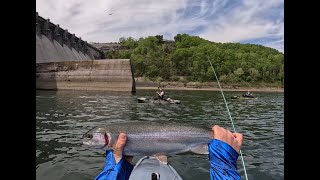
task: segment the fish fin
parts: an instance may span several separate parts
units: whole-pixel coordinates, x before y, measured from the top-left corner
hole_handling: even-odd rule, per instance
[[[209,154],[208,149],[208,144],[201,144],[197,145],[191,148],[190,151],[197,154]]]
[[[155,155],[155,156],[159,162],[166,164],[168,163],[167,158],[167,156],[163,155]]]

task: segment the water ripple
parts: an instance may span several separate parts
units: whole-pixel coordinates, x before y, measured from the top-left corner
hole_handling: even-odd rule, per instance
[[[68,91],[37,91],[36,102],[36,165],[37,179],[93,179],[102,169],[104,165],[104,150],[89,149],[81,144],[82,135],[92,128],[112,123],[132,121],[146,121],[178,122],[189,124],[210,126],[217,124],[230,130],[232,127],[220,92],[190,91],[174,91],[168,92],[171,98],[181,100],[181,104],[164,105],[160,104],[143,104],[137,103],[136,98],[142,96],[154,96],[155,92],[148,90],[141,90],[135,95],[124,93]],[[242,150],[245,161],[249,179],[284,179],[284,150],[283,93],[254,93],[259,99],[253,100],[231,100],[229,97],[240,94],[236,92],[226,92],[225,94],[237,131],[243,133],[244,139]],[[188,153],[169,157],[169,161],[177,171],[185,180],[192,179],[209,179],[209,167],[208,156]],[[240,174],[244,177],[241,161],[237,161]],[[134,163],[140,158],[135,156]]]

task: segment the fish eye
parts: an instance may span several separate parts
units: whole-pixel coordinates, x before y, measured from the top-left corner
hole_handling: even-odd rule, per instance
[[[93,135],[91,134],[87,134],[86,137],[91,139],[92,137],[93,139]]]

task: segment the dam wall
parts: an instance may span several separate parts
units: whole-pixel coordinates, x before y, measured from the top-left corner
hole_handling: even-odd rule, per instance
[[[73,34],[69,33],[67,29],[66,30],[59,27],[59,24],[54,24],[50,22],[50,19],[45,19],[39,16],[36,11],[36,63],[52,62],[73,61],[89,60],[100,59],[104,59],[105,57],[103,52],[94,46],[90,44],[78,37]]]
[[[135,82],[131,66],[130,59],[105,59],[101,60],[73,61],[42,63],[36,63],[36,88],[44,90],[95,90],[118,91],[127,91],[134,92],[136,91]]]
[[[134,92],[136,91],[134,78],[130,59],[105,59],[104,52],[83,40],[65,30],[50,22],[50,19],[45,19],[41,17],[36,12],[36,89],[41,90],[94,90],[119,91],[125,91]]]

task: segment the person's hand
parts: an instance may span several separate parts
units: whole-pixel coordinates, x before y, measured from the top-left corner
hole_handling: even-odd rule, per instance
[[[123,156],[123,151],[124,148],[127,140],[127,138],[126,134],[122,133],[120,133],[116,144],[113,149],[113,153],[115,160],[116,164],[120,161],[122,157],[124,157],[124,160],[128,161],[129,163],[133,164],[132,162],[133,156]]]
[[[212,127],[213,132],[213,136],[214,138],[222,141],[228,144],[233,148],[239,153],[239,151],[240,151],[243,139],[243,135],[239,133],[231,133],[230,131],[218,126],[219,125],[216,125]]]

